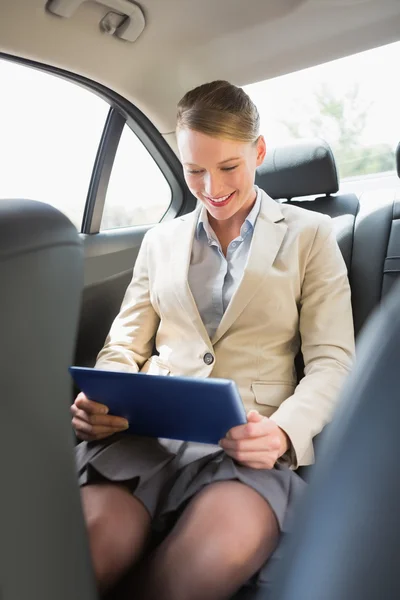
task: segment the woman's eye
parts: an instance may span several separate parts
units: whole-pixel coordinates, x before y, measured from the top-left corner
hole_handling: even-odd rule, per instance
[[[237,168],[238,165],[234,165],[236,166],[228,167],[223,167],[222,170],[225,171],[232,171]]]
[[[202,170],[188,170],[187,173],[193,175],[202,173]]]

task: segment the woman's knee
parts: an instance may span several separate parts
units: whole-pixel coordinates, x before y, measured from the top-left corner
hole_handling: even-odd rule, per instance
[[[106,516],[115,520],[124,522],[127,517],[128,522],[138,516],[142,517],[142,523],[150,523],[150,517],[146,509],[142,503],[132,495],[128,488],[118,484],[106,484],[97,484],[87,485],[81,488],[81,496],[84,515],[87,522],[96,522]]]
[[[178,521],[173,530],[156,551],[146,577],[145,598],[194,599],[229,597],[255,573],[261,568],[277,545],[279,534],[279,530],[275,516],[267,502],[255,491],[236,481],[212,483],[193,498]]]
[[[275,515],[266,500],[253,489],[237,481],[226,481],[211,484],[197,495],[188,506],[179,523],[176,532],[182,543],[191,546],[192,556],[198,555],[209,561],[223,559],[225,563],[234,565],[258,556],[263,562],[277,545],[279,537],[279,529]]]
[[[82,504],[88,535],[93,564],[98,580],[102,583],[115,580],[131,564],[140,556],[146,543],[150,527],[150,516],[145,508],[126,488],[113,484],[96,484],[83,487],[81,491]]]

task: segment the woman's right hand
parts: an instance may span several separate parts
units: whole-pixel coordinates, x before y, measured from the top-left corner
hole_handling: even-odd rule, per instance
[[[73,416],[72,423],[75,432],[78,438],[82,440],[89,441],[100,440],[127,429],[129,426],[128,420],[115,416],[108,415],[108,408],[104,405],[88,399],[84,393],[80,393],[71,407],[71,411]]]

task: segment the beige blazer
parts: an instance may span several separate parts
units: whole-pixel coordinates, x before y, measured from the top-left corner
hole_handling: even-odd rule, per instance
[[[98,368],[149,372],[156,374],[230,378],[236,382],[246,409],[255,409],[274,420],[289,436],[294,451],[292,468],[313,463],[313,439],[330,419],[342,384],[351,367],[354,350],[354,338],[349,286],[345,264],[340,253],[329,217],[285,204],[278,204],[262,191],[262,201],[243,278],[226,311],[213,338],[209,339],[190,290],[187,277],[199,209],[187,215],[154,227],[145,236],[134,269],[133,278],[96,364]],[[294,360],[301,346],[305,364],[305,376],[297,386]],[[154,340],[159,355],[153,357]],[[210,365],[210,355],[215,358]]]

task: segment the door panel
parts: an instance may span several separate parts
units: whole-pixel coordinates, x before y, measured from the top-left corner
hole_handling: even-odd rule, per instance
[[[104,342],[113,320],[119,310],[125,291],[129,284],[132,277],[133,267],[137,257],[142,240],[149,227],[138,228],[133,229],[109,231],[92,235],[84,235],[85,259],[85,286],[83,294],[75,364],[82,366],[93,366],[97,355]]]
[[[137,257],[142,240],[148,227],[131,230],[123,230],[101,233],[94,235],[82,235],[85,251],[85,283],[82,296],[80,318],[76,343],[74,365],[93,367],[98,353],[103,345],[112,323],[120,308],[123,297],[132,277],[133,268]],[[74,384],[72,401],[80,391]]]

